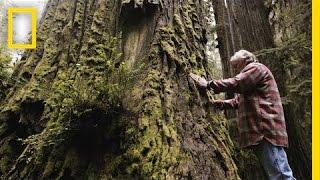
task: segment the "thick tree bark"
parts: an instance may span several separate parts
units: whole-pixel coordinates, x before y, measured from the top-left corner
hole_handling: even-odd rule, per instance
[[[311,83],[311,51],[307,48],[311,48],[311,16],[310,1],[260,1],[250,0],[236,1],[232,0],[228,1],[219,0],[214,2],[217,24],[217,29],[219,45],[223,65],[224,77],[230,77],[232,74],[230,67],[229,60],[233,53],[241,49],[245,49],[256,53],[259,60],[270,68],[276,78],[281,95],[283,99],[286,120],[290,146],[287,150],[289,160],[295,176],[299,179],[311,179]],[[250,162],[255,161],[250,158],[240,155],[237,159],[236,163],[240,169],[240,174],[243,179],[260,179],[263,174],[262,170],[257,163],[250,163],[242,167],[243,161]],[[237,135],[234,125],[231,124],[230,133],[235,139]],[[228,117],[234,117],[231,112],[227,112]],[[301,91],[295,91],[297,87],[302,88]],[[256,169],[253,171],[247,170],[249,169]],[[228,95],[229,98],[234,95]],[[296,62],[294,65],[292,61]]]
[[[98,0],[50,0],[38,30],[38,49],[26,52],[14,72],[15,84],[1,104],[0,127],[1,146],[0,151],[0,172],[2,177],[6,179],[117,179],[121,178],[158,179],[239,179],[236,166],[231,157],[229,137],[222,123],[223,119],[220,114],[211,110],[206,106],[209,97],[206,92],[198,90],[193,81],[188,78],[188,72],[194,72],[207,77],[208,69],[205,54],[205,27],[202,1],[192,0],[180,1]],[[127,62],[133,68],[140,64],[145,64],[142,74],[130,91],[122,99],[121,103],[114,107],[111,102],[83,101],[68,95],[97,84],[108,69],[104,68],[104,61],[108,59]],[[113,49],[122,49],[122,59],[117,59]],[[80,82],[88,85],[79,86],[75,89],[69,88]],[[119,39],[120,47],[116,44],[114,39]],[[84,92],[86,98],[91,92]],[[24,144],[20,140],[27,139]]]

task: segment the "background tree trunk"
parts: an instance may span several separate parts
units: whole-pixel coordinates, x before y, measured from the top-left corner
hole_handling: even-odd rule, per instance
[[[224,77],[229,77],[233,74],[230,69],[229,59],[235,52],[241,49],[245,49],[255,53],[260,61],[269,67],[275,76],[283,101],[290,147],[287,150],[289,160],[295,176],[299,179],[311,179],[311,82],[311,1],[260,1],[250,0],[236,1],[232,0],[228,1],[219,0],[214,2],[217,24],[218,44],[222,61]],[[239,168],[240,176],[244,179],[260,179],[263,175],[263,171],[252,157],[241,154],[248,154],[243,152],[235,155],[236,162]],[[230,125],[230,133],[234,140],[237,136],[235,125]],[[231,112],[226,112],[227,116],[232,119],[235,115]],[[234,95],[228,95],[228,99]]]
[[[202,1],[193,0],[177,1],[103,0],[50,0],[39,26],[37,50],[27,51],[15,69],[13,76],[15,80],[9,94],[1,102],[0,129],[1,144],[0,153],[0,173],[4,179],[95,179],[104,178],[181,179],[238,179],[237,168],[232,160],[230,148],[232,144],[224,125],[224,117],[206,106],[209,97],[206,92],[198,90],[193,81],[188,78],[188,72],[194,72],[207,77],[209,69],[205,53],[205,26]],[[92,97],[96,92],[91,89],[103,80],[114,67],[107,64],[123,67],[121,62],[126,62],[131,70],[144,63],[139,78],[124,96],[112,96],[113,84],[102,84],[103,88],[108,90],[108,94],[98,93],[103,96]],[[122,55],[115,50],[122,49]]]

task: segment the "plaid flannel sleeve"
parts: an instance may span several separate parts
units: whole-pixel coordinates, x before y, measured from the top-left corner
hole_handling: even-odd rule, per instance
[[[225,92],[236,93],[244,93],[251,90],[257,85],[257,83],[263,79],[263,73],[261,69],[258,65],[248,65],[241,73],[232,78],[217,80],[209,81],[209,88],[213,89],[215,93]]]

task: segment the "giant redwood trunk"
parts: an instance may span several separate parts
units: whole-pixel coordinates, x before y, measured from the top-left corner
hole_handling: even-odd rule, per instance
[[[49,0],[45,12],[38,28],[37,49],[26,52],[14,70],[12,86],[5,99],[1,100],[0,131],[1,142],[0,153],[0,175],[5,179],[121,179],[125,178],[150,179],[239,179],[236,166],[231,157],[229,137],[223,124],[224,120],[221,115],[207,107],[209,97],[207,92],[198,89],[188,75],[190,71],[207,77],[208,67],[205,51],[206,34],[202,1],[194,0],[177,1],[173,0],[164,1],[158,0]],[[141,66],[132,86],[122,89],[125,93],[120,96],[121,92],[112,90],[120,85],[113,82],[113,78],[122,80],[121,73],[114,73],[126,63],[129,72]],[[106,81],[109,75],[113,77]]]
[[[231,0],[229,1],[219,0],[214,2],[217,25],[217,30],[220,54],[222,58],[223,71],[224,77],[229,77],[233,74],[230,68],[229,60],[233,53],[241,49],[245,49],[255,53],[260,61],[270,68],[273,73],[278,84],[284,106],[286,122],[289,139],[289,147],[287,151],[289,162],[293,170],[294,176],[298,179],[311,179],[311,2],[307,0],[272,1],[266,0],[267,1],[245,0],[241,1]],[[236,162],[240,170],[240,176],[244,179],[261,179],[263,175],[263,171],[257,162],[251,157],[241,155],[235,155]],[[231,124],[230,133],[235,139],[237,135],[234,125]],[[226,115],[233,117],[229,111]],[[254,170],[252,174],[249,169]]]

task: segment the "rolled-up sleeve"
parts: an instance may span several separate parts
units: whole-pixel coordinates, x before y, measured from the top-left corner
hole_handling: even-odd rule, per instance
[[[251,90],[253,88],[257,85],[257,83],[263,79],[263,72],[259,66],[260,65],[253,65],[249,64],[246,68],[237,75],[235,77],[221,80],[217,80],[209,81],[209,88],[213,89],[215,93],[225,92],[238,93],[244,93]]]

